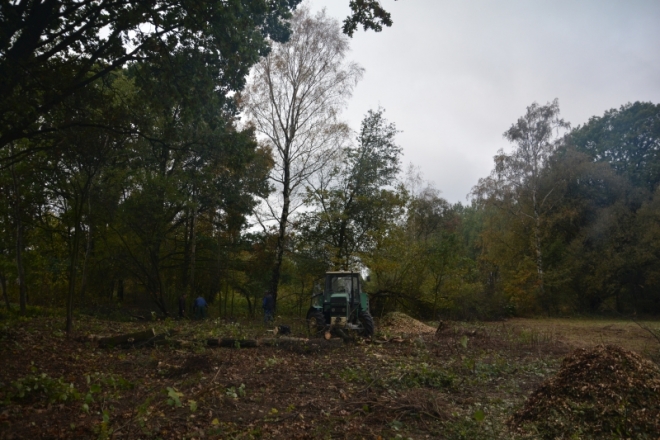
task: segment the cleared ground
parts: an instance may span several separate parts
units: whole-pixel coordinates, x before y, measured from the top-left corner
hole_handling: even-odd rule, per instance
[[[444,323],[439,334],[406,335],[396,328],[381,328],[375,340],[383,343],[325,344],[320,340],[283,347],[235,348],[208,348],[205,344],[207,337],[260,337],[270,335],[257,323],[215,321],[191,322],[120,323],[87,318],[80,319],[76,339],[67,340],[60,330],[63,321],[58,317],[40,317],[22,320],[0,321],[0,438],[368,438],[450,438],[454,439],[517,438],[504,423],[542,381],[556,372],[564,356],[577,346],[615,343],[650,356],[657,356],[659,343],[635,323],[595,320],[516,319],[497,323]],[[132,349],[101,349],[85,338],[89,334],[113,334],[151,328],[159,330],[179,328],[179,339],[193,342],[191,346]],[[302,321],[282,319],[282,323],[292,325],[294,336],[307,336]],[[643,323],[656,329],[658,323]]]

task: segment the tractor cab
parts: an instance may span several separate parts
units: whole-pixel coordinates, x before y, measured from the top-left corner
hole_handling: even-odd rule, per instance
[[[312,305],[308,313],[308,321],[317,331],[338,329],[354,330],[363,335],[370,337],[373,333],[373,320],[369,312],[369,302],[368,297],[361,289],[361,281],[360,274],[356,272],[340,271],[326,273],[322,291],[317,291],[312,298]]]

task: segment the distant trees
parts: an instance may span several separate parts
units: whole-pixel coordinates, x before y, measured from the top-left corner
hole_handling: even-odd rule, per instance
[[[590,118],[589,122],[570,133],[568,140],[575,149],[589,155],[595,161],[609,164],[617,173],[623,176],[635,186],[650,191],[654,191],[660,181],[660,104],[636,102],[624,105],[619,108],[606,111],[603,116]]]
[[[535,103],[528,107],[526,114],[504,133],[505,138],[516,145],[511,155],[500,151],[495,158],[495,166],[491,176],[480,180],[473,190],[473,194],[484,203],[491,205],[501,211],[502,215],[511,216],[523,224],[527,224],[532,233],[530,239],[533,250],[537,277],[538,298],[544,298],[544,273],[542,235],[542,225],[548,206],[548,199],[555,188],[542,185],[543,172],[551,156],[557,148],[560,129],[567,129],[569,125],[559,117],[558,100],[543,106]]]
[[[608,111],[571,131],[560,117],[558,103],[534,104],[503,135],[514,145],[511,152],[498,151],[492,174],[477,183],[470,206],[448,204],[437,189],[400,180],[401,147],[395,141],[397,130],[380,109],[368,112],[355,139],[338,117],[363,72],[359,65],[346,61],[349,37],[361,26],[378,31],[392,22],[378,0],[350,1],[351,13],[343,26],[321,13],[312,17],[307,7],[294,12],[299,0],[182,3],[178,0],[132,3],[17,0],[0,4],[0,145],[0,287],[6,308],[16,301],[25,313],[29,304],[66,306],[68,332],[73,331],[74,308],[117,300],[168,315],[180,294],[205,295],[219,314],[233,314],[239,301],[253,316],[264,289],[269,288],[284,307],[301,314],[313,285],[328,267],[358,268],[369,273],[368,289],[376,314],[400,308],[424,317],[485,318],[517,313],[617,312],[660,312],[660,105],[638,102]],[[248,221],[255,212],[264,230],[247,232]],[[237,125],[238,110],[244,111],[249,123]]]
[[[251,82],[243,96],[245,113],[258,132],[262,135],[275,160],[270,176],[278,195],[277,200],[265,200],[268,218],[277,223],[277,240],[270,289],[276,300],[291,213],[301,204],[300,193],[309,178],[325,166],[336,150],[340,149],[348,134],[348,128],[337,119],[338,113],[351,95],[353,88],[362,75],[362,70],[357,64],[344,61],[349,47],[347,38],[342,34],[338,23],[321,12],[313,18],[307,8],[299,8],[291,21],[292,36],[286,43],[275,45],[272,51],[256,65]]]
[[[657,153],[660,136],[658,129],[659,107],[648,103],[634,103],[612,110],[567,133],[541,155],[537,167],[514,166],[510,155],[497,156],[495,169],[490,177],[481,181],[474,191],[483,211],[481,260],[496,270],[495,290],[505,294],[518,311],[558,313],[570,311],[601,312],[660,311],[660,303],[652,292],[656,287],[658,254],[654,248],[653,197],[659,182],[656,171]],[[509,138],[535,139],[520,129],[521,120],[507,134]],[[515,179],[500,180],[501,172],[514,169],[526,171],[515,175]],[[562,121],[555,119],[555,127],[565,126]],[[548,115],[554,114],[550,105]],[[533,280],[532,269],[537,273]]]
[[[568,205],[557,206],[557,212],[571,215],[570,228],[567,221],[563,221],[563,229],[571,231],[563,266],[572,279],[566,290],[572,291],[578,307],[592,311],[615,311],[621,313],[633,311],[660,311],[660,301],[657,296],[658,254],[652,232],[656,229],[652,205],[659,184],[658,171],[658,147],[660,143],[660,106],[637,102],[607,111],[602,117],[592,117],[588,123],[573,130],[566,138],[566,144],[552,165],[552,170],[574,173],[566,189]]]

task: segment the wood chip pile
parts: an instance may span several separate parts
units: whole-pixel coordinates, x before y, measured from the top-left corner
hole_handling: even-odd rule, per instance
[[[436,329],[421,322],[403,313],[397,312],[391,312],[384,316],[380,321],[380,325],[381,329],[391,333],[404,334],[420,334],[435,333]]]
[[[616,346],[599,346],[589,350],[579,348],[565,358],[557,375],[546,381],[530,397],[523,408],[511,417],[508,422],[513,429],[532,430],[544,438],[570,438],[579,432],[581,438],[656,438],[660,430],[660,368],[635,353]]]

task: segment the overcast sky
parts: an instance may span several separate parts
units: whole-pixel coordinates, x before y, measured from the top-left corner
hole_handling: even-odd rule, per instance
[[[358,85],[343,118],[356,130],[367,110],[381,106],[386,109],[386,117],[403,131],[397,138],[404,151],[404,165],[411,163],[420,168],[426,180],[432,181],[449,202],[465,202],[467,194],[480,177],[490,174],[493,156],[501,148],[510,148],[502,135],[533,102],[544,104],[558,97],[563,118],[574,126],[628,102],[641,101],[660,102],[660,1],[556,0],[471,0],[381,0],[381,4],[391,13],[394,25],[379,33],[359,31],[352,39],[350,59],[359,62],[367,71]],[[325,7],[327,14],[341,21],[349,14],[348,0],[311,0],[310,5],[316,11]]]

